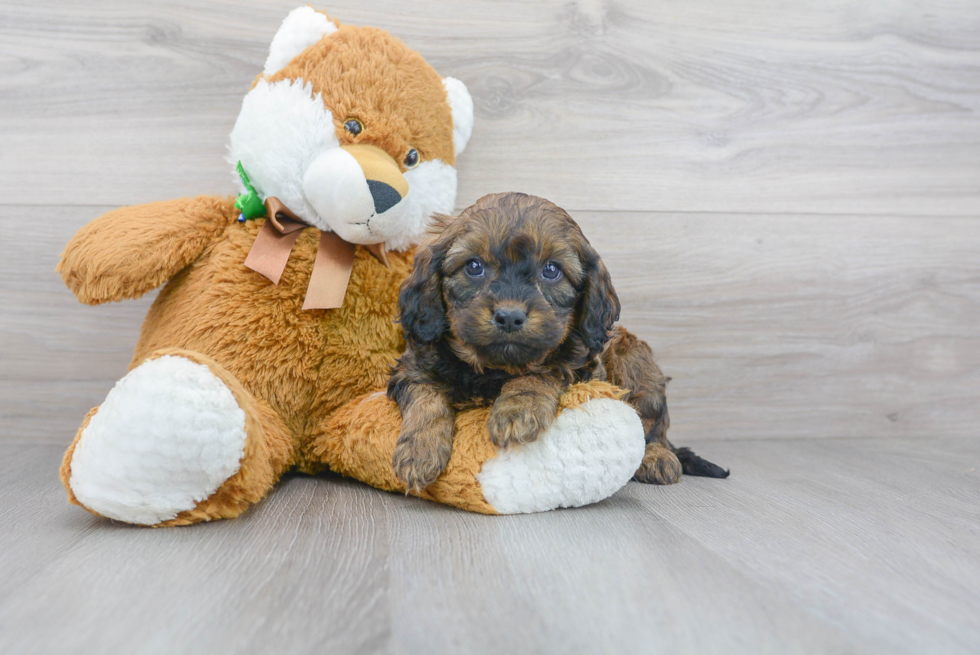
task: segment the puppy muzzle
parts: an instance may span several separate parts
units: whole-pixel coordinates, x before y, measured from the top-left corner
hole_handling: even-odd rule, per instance
[[[332,149],[318,156],[306,170],[303,179],[303,191],[309,203],[339,236],[352,243],[369,245],[384,242],[388,226],[406,206],[404,202],[410,187],[394,159],[381,149],[370,145],[347,145]]]
[[[513,300],[499,300],[483,311],[474,311],[471,317],[460,324],[457,338],[474,348],[484,362],[491,367],[521,367],[540,361],[560,343],[562,331],[547,318],[550,313],[543,311],[538,303]],[[474,322],[476,315],[481,317]]]

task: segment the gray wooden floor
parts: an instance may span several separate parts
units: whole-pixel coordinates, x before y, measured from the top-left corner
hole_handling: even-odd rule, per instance
[[[384,653],[707,653],[711,652],[794,653],[975,653],[980,645],[980,440],[955,438],[924,441],[911,439],[755,440],[693,443],[737,472],[727,481],[689,479],[669,488],[632,483],[612,498],[592,507],[527,516],[485,517],[383,492],[340,478],[295,477],[242,519],[186,528],[153,530],[114,524],[67,506],[54,474],[61,452],[56,446],[1,445],[0,458],[0,652],[159,653],[379,652]]]
[[[330,2],[327,9],[341,20],[391,29],[444,73],[464,80],[475,98],[476,130],[459,162],[460,208],[489,191],[521,190],[547,197],[570,211],[608,262],[624,306],[623,322],[654,345],[670,383],[672,438],[733,469],[727,481],[688,479],[670,489],[632,485],[596,507],[524,517],[482,517],[388,494],[343,479],[294,477],[240,520],[181,529],[139,530],[101,520],[65,503],[56,466],[79,421],[124,372],[150,299],[97,308],[79,306],[53,272],[58,254],[75,229],[114,206],[209,192],[233,192],[223,145],[279,20],[303,0],[0,2],[0,653],[506,652],[980,653],[980,319],[980,3],[970,0],[801,3],[621,0]]]

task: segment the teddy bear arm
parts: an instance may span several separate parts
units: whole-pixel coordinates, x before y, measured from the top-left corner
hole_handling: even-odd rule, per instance
[[[198,196],[120,208],[103,215],[81,228],[70,241],[62,254],[57,269],[65,283],[81,302],[92,305],[131,298],[136,298],[164,283],[198,258],[208,245],[220,236],[236,215],[231,199],[211,196]]]

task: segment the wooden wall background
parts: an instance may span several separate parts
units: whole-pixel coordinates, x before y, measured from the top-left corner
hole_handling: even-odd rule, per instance
[[[460,161],[460,209],[490,191],[519,190],[544,196],[569,209],[607,259],[624,304],[623,322],[653,344],[668,375],[674,432],[677,440],[977,436],[980,390],[980,5],[972,0],[798,3],[692,0],[645,2],[399,2],[332,2],[328,10],[342,21],[386,27],[419,51],[441,72],[466,82],[477,106],[474,137]],[[0,438],[7,443],[67,443],[85,412],[123,375],[150,299],[96,308],[78,305],[53,271],[61,247],[80,226],[114,206],[234,188],[223,150],[243,95],[262,64],[276,26],[298,0],[210,2],[57,1],[0,5]]]

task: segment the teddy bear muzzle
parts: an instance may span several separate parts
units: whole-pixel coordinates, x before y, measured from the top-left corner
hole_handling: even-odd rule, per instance
[[[352,243],[368,245],[384,242],[387,237],[382,227],[391,221],[378,219],[383,215],[388,219],[390,214],[398,213],[409,190],[409,185],[394,159],[383,150],[374,146],[357,144],[334,148],[318,156],[306,170],[303,180],[304,195],[317,213],[342,238]]]

